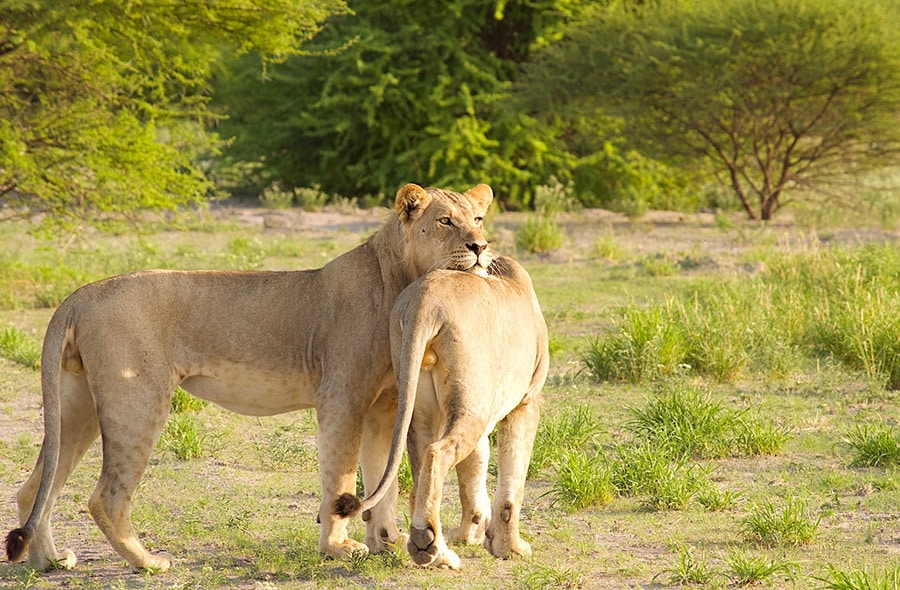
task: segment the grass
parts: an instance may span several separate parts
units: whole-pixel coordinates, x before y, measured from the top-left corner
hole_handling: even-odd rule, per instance
[[[564,234],[562,230],[552,218],[539,216],[535,216],[527,220],[516,233],[515,240],[516,247],[523,252],[534,254],[546,253],[560,248],[564,242]]]
[[[797,546],[808,545],[814,541],[817,535],[822,516],[813,519],[807,515],[806,501],[793,498],[788,498],[783,507],[779,508],[769,501],[765,501],[753,507],[748,515],[742,519],[741,525],[744,538],[750,542],[765,546]]]
[[[793,579],[800,568],[797,563],[763,555],[754,555],[738,551],[732,551],[725,560],[727,566],[726,577],[735,585],[740,587],[767,584],[776,576],[781,576],[788,580]]]
[[[167,421],[159,442],[160,447],[172,453],[179,459],[184,460],[197,459],[205,455],[208,436],[202,429],[196,416],[188,413],[172,414]]]
[[[578,450],[570,450],[557,461],[554,478],[549,493],[553,498],[554,503],[561,502],[569,511],[574,512],[593,506],[604,506],[610,504],[616,496],[616,487],[613,482],[611,467],[598,455],[587,454]]]
[[[900,465],[900,432],[893,425],[883,424],[868,424],[858,424],[846,435],[846,444],[854,455],[850,465],[861,467],[887,467]]]
[[[661,575],[666,574],[671,584],[678,585],[703,585],[709,583],[713,578],[713,574],[705,560],[695,554],[696,549],[682,544],[677,547],[675,564],[671,568],[664,570],[655,576],[654,580]]]
[[[829,590],[896,590],[900,585],[900,568],[887,569],[882,572],[869,572],[857,569],[845,571],[829,566],[828,576],[820,580],[823,584],[822,588]]]
[[[520,252],[519,257],[533,277],[555,347],[526,491],[521,527],[535,554],[531,559],[494,560],[480,547],[460,548],[462,574],[414,568],[402,552],[335,562],[317,555],[318,471],[313,413],[256,418],[238,416],[176,390],[170,422],[136,495],[134,526],[149,548],[169,550],[181,561],[164,577],[130,575],[85,512],[101,460],[101,445],[92,446],[57,502],[54,523],[57,543],[82,549],[77,569],[43,576],[24,566],[0,565],[0,585],[13,587],[273,588],[458,587],[463,574],[467,588],[575,588],[656,586],[810,588],[892,588],[896,586],[895,517],[900,500],[900,465],[891,455],[900,422],[894,341],[900,261],[895,244],[847,240],[844,231],[818,235],[777,224],[714,223],[656,226],[643,222],[613,224],[556,212],[553,218],[564,237],[565,255],[549,258]],[[111,236],[87,236],[60,250],[47,248],[12,223],[1,223],[0,324],[34,349],[55,305],[83,282],[139,268],[307,268],[319,265],[362,241],[368,231],[336,231],[325,237],[238,225],[234,221],[209,219],[181,229],[145,234],[142,244]],[[3,351],[0,358],[0,479],[9,501],[33,466],[40,442],[39,373]],[[444,522],[451,527],[460,514],[454,474],[444,490]],[[500,214],[495,226],[516,231],[526,216]],[[408,530],[406,491],[399,507],[399,528]],[[11,502],[0,524],[9,529],[16,523]],[[358,518],[350,524],[351,536],[362,540],[364,528]]]
[[[761,369],[776,378],[800,372],[804,359],[829,356],[839,360],[849,370],[862,372],[869,380],[889,389],[900,389],[900,317],[890,311],[900,305],[900,259],[892,246],[871,245],[853,249],[826,249],[814,241],[793,252],[768,251],[764,256],[765,272],[746,276],[729,276],[713,280],[702,278],[693,281],[681,295],[646,305],[628,304],[619,313],[612,332],[592,339],[582,357],[586,369],[598,381],[625,381],[639,383],[670,376],[680,368],[719,382],[733,382]]]
[[[32,369],[38,369],[40,365],[41,350],[39,344],[32,338],[23,331],[13,326],[6,326],[0,330],[0,356]]]

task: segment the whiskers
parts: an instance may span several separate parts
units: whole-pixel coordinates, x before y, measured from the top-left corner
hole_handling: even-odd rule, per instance
[[[504,276],[510,273],[511,269],[505,260],[501,258],[492,258],[487,270],[489,275],[500,276]]]

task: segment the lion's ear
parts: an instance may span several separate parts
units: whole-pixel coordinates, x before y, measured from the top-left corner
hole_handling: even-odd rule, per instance
[[[428,204],[431,200],[431,197],[421,186],[411,183],[405,185],[398,191],[395,201],[395,208],[401,221],[405,222],[417,216]]]
[[[468,190],[465,194],[481,212],[486,212],[488,207],[493,199],[493,192],[490,186],[482,183]]]

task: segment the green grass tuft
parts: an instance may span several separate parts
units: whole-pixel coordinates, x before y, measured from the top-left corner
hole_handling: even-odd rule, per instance
[[[813,542],[818,532],[821,516],[813,520],[806,515],[806,503],[794,498],[789,498],[781,510],[777,509],[773,503],[767,502],[754,506],[749,514],[745,516],[741,523],[744,538],[750,542],[765,546],[798,546],[807,545]]]
[[[826,578],[816,578],[824,584],[823,588],[827,590],[895,590],[900,587],[900,567],[879,572],[869,573],[863,570],[854,570],[844,571],[838,569],[831,564]]]
[[[725,560],[727,567],[726,575],[733,584],[740,587],[764,584],[768,585],[775,576],[781,576],[785,579],[794,579],[799,569],[798,565],[794,562],[772,558],[762,555],[749,555],[735,551],[732,551]]]
[[[868,423],[863,425],[857,424],[854,429],[847,433],[845,442],[850,448],[853,453],[852,466],[863,467],[887,467],[900,465],[900,432],[893,425]]]
[[[21,330],[12,326],[8,326],[0,330],[0,356],[4,357],[28,368],[35,369],[40,368],[41,354],[40,345],[33,339]]]

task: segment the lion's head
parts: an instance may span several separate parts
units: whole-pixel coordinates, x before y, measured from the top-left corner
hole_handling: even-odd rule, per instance
[[[462,194],[438,188],[426,188],[413,184],[407,184],[398,191],[395,202],[395,207],[406,236],[405,260],[417,276],[437,268],[470,272],[486,276],[492,257],[483,230],[483,220],[493,196],[492,190],[487,184],[479,184]]]

